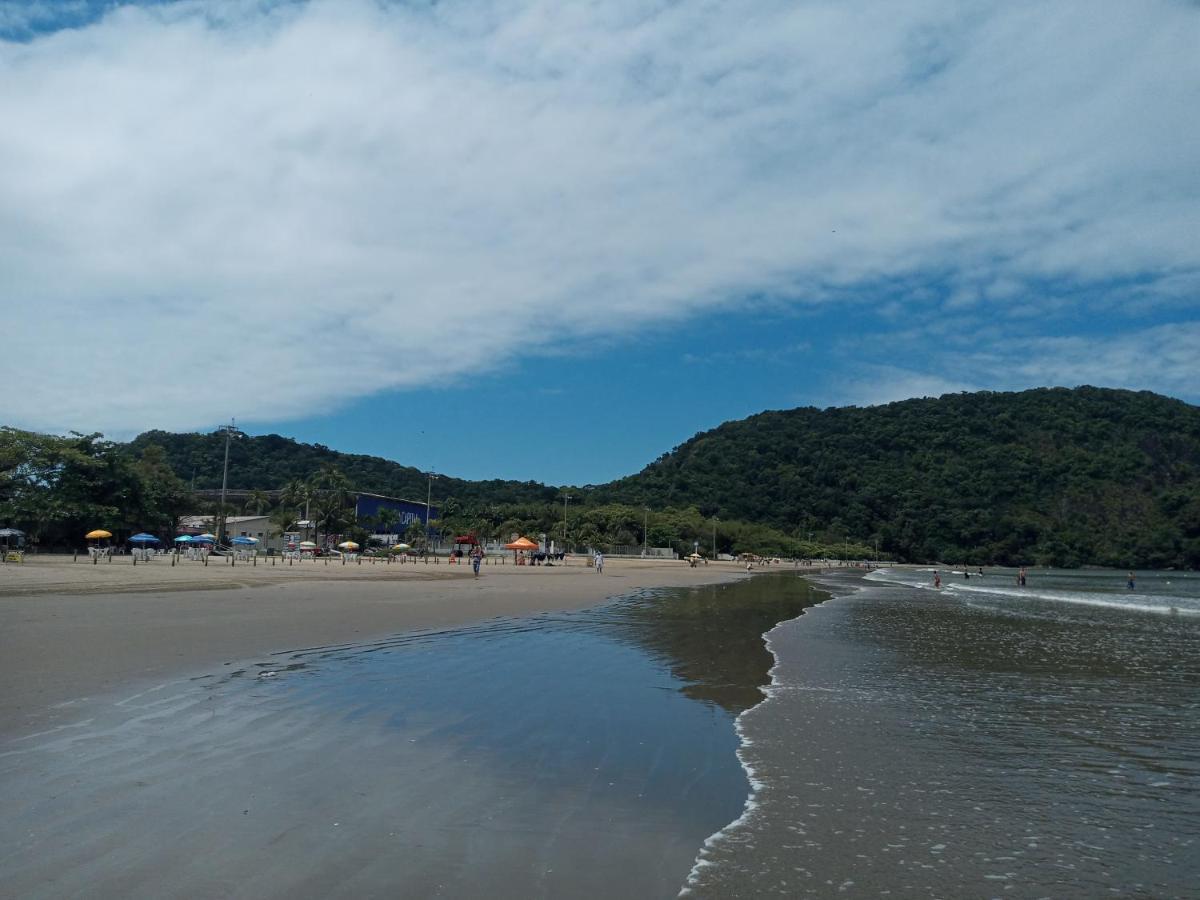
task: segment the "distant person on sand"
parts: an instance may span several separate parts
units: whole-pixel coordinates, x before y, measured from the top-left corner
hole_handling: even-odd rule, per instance
[[[602,574],[604,559],[602,552],[596,550],[594,557],[594,566],[597,574]]]
[[[473,572],[475,577],[479,577],[480,568],[483,556],[482,546],[476,545],[471,554]]]
[[[934,572],[934,588],[941,588],[941,580],[939,572],[936,569]]]
[[[1131,590],[1135,588],[1135,579],[1134,574],[1132,571],[1128,573],[1127,588]]]

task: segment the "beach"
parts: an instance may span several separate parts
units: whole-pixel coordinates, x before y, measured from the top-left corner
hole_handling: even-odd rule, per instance
[[[609,559],[603,577],[582,565],[542,568],[488,567],[478,581],[456,568],[413,566],[372,575],[317,564],[289,575],[259,573],[253,584],[219,590],[201,574],[166,584],[172,574],[139,565],[95,591],[83,564],[40,560],[18,576],[28,587],[4,595],[6,705],[21,716],[0,740],[0,800],[9,812],[0,828],[0,877],[21,896],[178,897],[542,897],[675,896],[705,838],[737,816],[750,789],[737,755],[736,715],[760,699],[772,660],[760,637],[773,623],[795,617],[818,597],[801,578],[749,579],[734,565],[699,567]]]
[[[609,597],[643,589],[725,582],[746,577],[743,569],[729,562],[693,568],[682,562],[610,559],[600,576],[580,557],[552,566],[486,565],[476,579],[467,565],[368,562],[343,564],[339,559],[231,565],[217,556],[206,566],[188,559],[173,567],[166,556],[135,566],[128,555],[94,565],[87,557],[28,556],[25,563],[0,566],[0,738],[42,731],[70,720],[88,699],[275,651],[352,642],[404,631],[447,627],[491,619],[594,606]]]

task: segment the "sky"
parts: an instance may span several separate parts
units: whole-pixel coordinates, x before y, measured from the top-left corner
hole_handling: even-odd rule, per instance
[[[1200,7],[1194,0],[1054,2],[742,0],[441,0],[212,0],[208,2],[0,2],[0,423],[47,432],[96,431],[123,440],[150,428],[205,432],[232,419],[249,434],[276,433],[455,476],[584,485],[633,473],[698,432],[767,409],[877,404],[951,392],[1084,384],[1150,390],[1200,403]]]

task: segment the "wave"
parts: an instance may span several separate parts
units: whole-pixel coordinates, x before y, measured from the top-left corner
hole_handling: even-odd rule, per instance
[[[941,591],[952,596],[960,596],[967,602],[974,598],[992,597],[1018,601],[1033,600],[1163,615],[1200,616],[1200,603],[1196,598],[1173,594],[1117,593],[1090,591],[1077,591],[1035,587],[997,586],[980,583],[980,578],[974,583],[947,580],[942,585]],[[869,581],[902,585],[915,588],[932,588],[927,574],[935,571],[933,567],[902,572],[891,570],[877,570],[864,577]],[[904,576],[910,573],[914,575],[922,574],[920,579]]]

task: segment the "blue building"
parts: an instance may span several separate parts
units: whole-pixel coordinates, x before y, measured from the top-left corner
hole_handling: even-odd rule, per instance
[[[373,519],[384,509],[394,510],[399,516],[397,523],[394,527],[397,533],[402,534],[414,521],[428,527],[427,508],[424,502],[414,501],[360,492],[356,494],[355,507],[356,519],[360,524]],[[428,511],[428,518],[437,519],[439,514],[438,506],[429,506]]]

